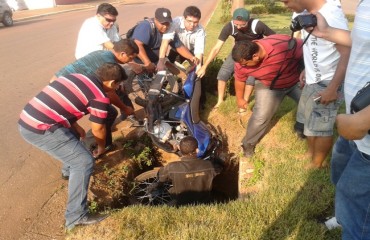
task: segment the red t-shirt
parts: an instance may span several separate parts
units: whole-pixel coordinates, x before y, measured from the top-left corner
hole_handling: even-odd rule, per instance
[[[245,82],[248,77],[252,76],[257,80],[261,81],[265,86],[270,87],[271,83],[280,70],[281,75],[275,83],[274,85],[274,89],[288,88],[296,84],[299,80],[300,69],[299,64],[303,57],[302,44],[302,39],[296,39],[296,46],[291,49],[289,49],[288,43],[291,37],[287,35],[275,34],[277,35],[272,35],[259,40],[254,41],[262,45],[266,52],[266,56],[259,65],[252,67],[242,66],[236,62],[234,66],[235,74],[235,80]]]

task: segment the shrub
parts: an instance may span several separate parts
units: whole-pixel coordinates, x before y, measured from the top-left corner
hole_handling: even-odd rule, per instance
[[[268,8],[268,13],[271,14],[278,14],[290,12],[290,10],[285,7],[277,5],[272,5],[274,6],[270,6],[269,10]]]
[[[220,18],[220,23],[225,23],[229,21],[230,21],[231,17],[231,2],[228,0],[222,0],[221,5],[222,3],[222,14]]]
[[[258,4],[262,1],[258,0],[244,0],[244,4],[247,5],[253,5]]]
[[[215,58],[208,66],[206,72],[206,73],[202,80],[204,83],[204,85],[202,85],[206,88],[206,92],[212,93],[213,95],[216,91],[217,93],[217,75],[223,63],[223,60],[219,58]]]
[[[262,6],[256,6],[252,8],[251,11],[252,14],[264,14],[268,13],[268,9],[267,11],[266,7]]]

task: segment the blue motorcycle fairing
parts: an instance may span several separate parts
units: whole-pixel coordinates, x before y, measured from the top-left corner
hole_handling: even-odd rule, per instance
[[[196,76],[195,71],[191,71],[188,75],[183,86],[183,88],[185,95],[186,99],[191,99],[193,92]]]
[[[211,140],[211,136],[208,129],[206,125],[201,121],[198,123],[194,124],[192,121],[190,111],[189,104],[185,103],[181,105],[180,105],[177,111],[175,116],[182,120],[186,125],[188,129],[188,130],[192,135],[193,137],[197,139],[198,143],[198,152],[197,157],[202,157],[205,153],[206,152]]]

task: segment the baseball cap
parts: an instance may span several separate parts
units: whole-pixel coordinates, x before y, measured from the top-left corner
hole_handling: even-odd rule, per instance
[[[169,9],[165,8],[157,8],[155,12],[155,18],[161,23],[170,22],[171,24],[172,20],[171,13]]]
[[[240,8],[236,9],[233,13],[233,20],[241,20],[248,21],[250,19],[250,15],[248,11],[244,8]]]

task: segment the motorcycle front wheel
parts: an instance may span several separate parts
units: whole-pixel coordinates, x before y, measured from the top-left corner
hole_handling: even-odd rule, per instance
[[[173,200],[168,190],[172,187],[172,184],[167,182],[159,184],[158,173],[159,169],[154,169],[149,171],[148,171],[141,174],[136,177],[134,182],[134,186],[130,193],[130,200],[131,204],[154,205],[172,205]]]

